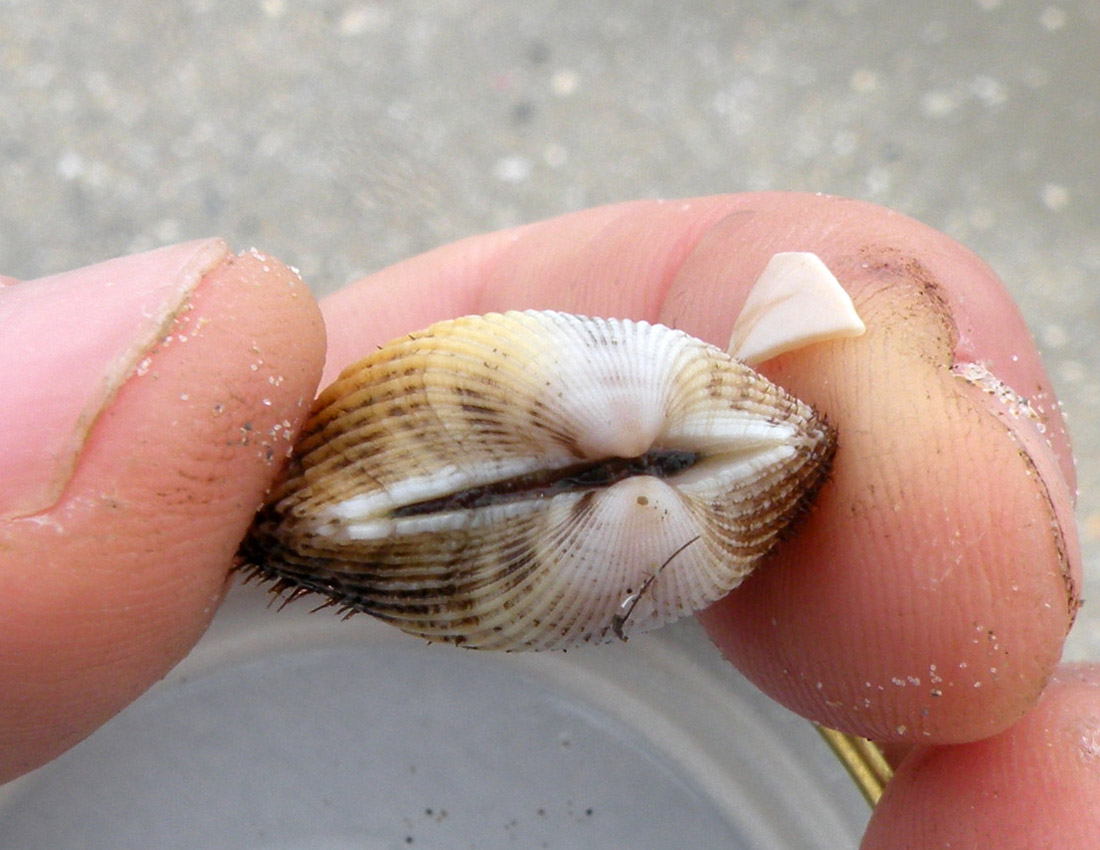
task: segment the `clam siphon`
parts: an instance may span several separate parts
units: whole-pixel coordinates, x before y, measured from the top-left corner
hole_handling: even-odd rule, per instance
[[[349,610],[367,612],[422,638],[487,649],[549,649],[643,632],[693,612],[726,594],[750,572],[810,501],[826,475],[835,446],[835,432],[816,412],[728,354],[682,332],[646,322],[529,311],[459,317],[396,340],[345,370],[318,398],[281,484],[258,515],[237,557],[243,571],[275,582],[277,591],[318,591]]]

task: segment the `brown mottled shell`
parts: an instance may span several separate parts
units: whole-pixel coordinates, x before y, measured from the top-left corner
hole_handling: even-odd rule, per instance
[[[490,649],[562,648],[650,629],[699,609],[726,594],[748,574],[810,499],[825,474],[835,445],[834,432],[813,410],[714,346],[660,325],[547,312],[512,312],[451,319],[392,342],[346,370],[318,399],[281,486],[259,514],[239,556],[244,568],[287,588],[314,590],[353,610],[367,612],[422,638]]]

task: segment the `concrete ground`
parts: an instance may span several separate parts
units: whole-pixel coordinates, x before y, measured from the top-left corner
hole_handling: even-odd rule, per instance
[[[112,4],[0,1],[0,270],[17,277],[32,277],[171,242],[218,233],[240,248],[255,245],[298,267],[318,293],[330,292],[358,275],[458,237],[596,204],[639,197],[673,197],[753,189],[803,189],[848,195],[892,206],[956,237],[991,262],[1019,301],[1048,363],[1075,437],[1081,477],[1080,515],[1090,584],[1100,581],[1100,331],[1100,6],[1090,0],[940,0],[906,4],[875,0],[808,0],[557,2],[445,0],[430,3],[263,0],[244,2],[118,0]],[[1100,658],[1100,605],[1085,605],[1068,656]]]

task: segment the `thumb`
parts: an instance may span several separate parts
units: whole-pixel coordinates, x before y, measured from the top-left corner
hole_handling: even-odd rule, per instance
[[[0,286],[0,396],[6,400],[0,433],[0,581],[6,589],[0,601],[0,782],[27,771],[72,746],[163,675],[198,639],[217,606],[233,552],[309,406],[323,362],[324,334],[319,312],[307,289],[291,270],[255,252],[234,257],[220,240],[206,240],[154,251],[39,280]]]

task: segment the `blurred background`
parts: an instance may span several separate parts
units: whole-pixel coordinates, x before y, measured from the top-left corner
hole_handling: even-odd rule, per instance
[[[1100,5],[1094,1],[942,0],[907,4],[878,0],[810,0],[541,2],[470,0],[423,2],[128,0],[99,4],[0,0],[0,271],[25,279],[180,240],[221,234],[239,249],[255,245],[298,267],[319,295],[379,267],[459,237],[611,201],[767,189],[802,189],[847,195],[894,207],[958,238],[991,263],[1017,299],[1043,352],[1068,416],[1081,472],[1080,514],[1090,583],[1100,578],[1100,164]],[[1068,656],[1100,658],[1100,606],[1085,604]]]

